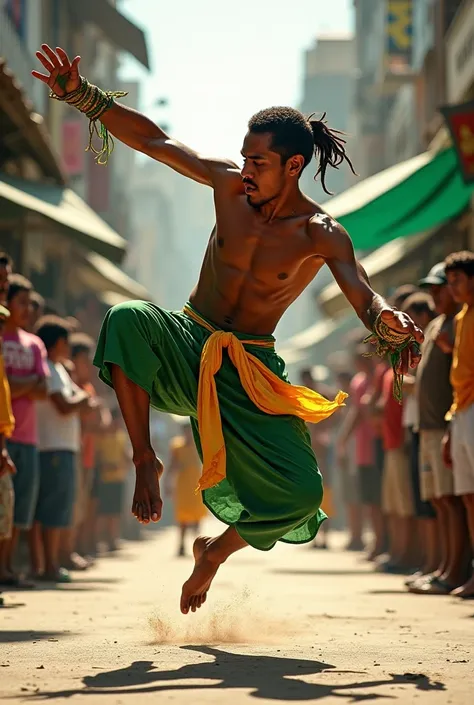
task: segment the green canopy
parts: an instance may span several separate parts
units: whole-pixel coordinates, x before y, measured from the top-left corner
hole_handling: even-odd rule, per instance
[[[467,207],[474,192],[474,184],[466,185],[462,179],[454,149],[450,148],[436,154],[427,152],[366,179],[325,204],[325,209],[343,225],[349,233],[357,250],[375,249],[392,240],[438,227],[459,214]]]

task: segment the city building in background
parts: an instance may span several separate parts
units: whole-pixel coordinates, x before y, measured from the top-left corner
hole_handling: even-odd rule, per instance
[[[427,268],[443,259],[449,252],[474,247],[474,223],[472,211],[473,185],[464,172],[474,170],[474,0],[354,0],[355,24],[355,62],[356,74],[351,126],[355,135],[353,156],[361,181],[325,203],[326,209],[346,227],[353,239],[357,253],[377,292],[388,295],[402,282],[416,282]],[[283,351],[292,367],[324,362],[330,340],[333,349],[342,349],[347,328],[358,324],[347,301],[336,284],[327,281],[313,302],[312,323],[284,342]]]
[[[318,34],[315,38],[314,43],[304,54],[304,71],[301,100],[299,108],[307,117],[315,112],[315,118],[321,118],[325,112],[328,126],[346,132],[347,150],[357,166],[357,156],[353,154],[357,143],[354,138],[353,109],[356,78],[354,37],[350,34]],[[278,326],[277,334],[280,339],[286,340],[319,320],[319,311],[315,303],[318,291],[331,281],[331,275],[325,266],[320,272],[313,285],[307,288],[286,312]],[[301,186],[304,192],[318,203],[323,203],[331,197],[321,188],[320,181],[314,179],[317,162],[313,161],[305,170],[301,179]],[[328,190],[335,194],[343,193],[356,179],[345,163],[337,170],[328,169],[326,181]]]
[[[354,143],[351,124],[356,80],[355,57],[355,43],[353,34],[317,34],[313,45],[305,53],[302,97],[299,109],[307,116],[315,112],[316,119],[325,114],[329,126],[345,132],[347,136],[347,149],[351,155]],[[327,176],[327,188],[335,194],[340,194],[355,182],[355,176],[345,167],[338,170],[331,170]],[[319,181],[314,180],[314,164],[310,164],[304,172],[302,178],[302,189],[312,198],[322,204],[329,197],[322,189]]]
[[[81,69],[93,82],[111,89],[121,89],[118,73],[120,51],[130,53],[144,66],[149,67],[145,35],[115,8],[115,3],[104,0],[83,0],[79,3],[62,0],[1,0],[0,11],[0,246],[12,255],[16,268],[27,276],[53,309],[61,313],[73,311],[84,320],[86,330],[95,333],[105,310],[110,304],[126,298],[150,298],[147,290],[122,272],[118,265],[124,260],[130,235],[130,206],[126,174],[133,169],[134,153],[123,148],[106,168],[97,166],[92,154],[83,151],[88,141],[88,121],[60,101],[49,100],[47,89],[30,75],[37,63],[35,52],[43,40],[52,46],[65,45],[73,55],[79,54],[83,57]],[[137,101],[137,86],[127,86],[133,100]]]

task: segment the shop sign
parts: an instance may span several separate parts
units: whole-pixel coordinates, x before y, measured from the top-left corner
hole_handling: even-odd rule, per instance
[[[458,105],[447,106],[441,109],[452,138],[457,154],[459,163],[463,178],[466,183],[474,183],[474,100],[466,103]]]

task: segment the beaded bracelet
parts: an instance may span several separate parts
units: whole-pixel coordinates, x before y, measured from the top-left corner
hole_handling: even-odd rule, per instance
[[[394,374],[393,393],[396,400],[402,404],[403,392],[403,376],[399,370],[399,366],[403,351],[410,346],[419,347],[412,335],[396,331],[390,328],[382,319],[381,314],[379,314],[375,322],[373,332],[363,341],[376,345],[374,353],[382,358],[388,356]]]
[[[114,105],[114,99],[126,96],[128,92],[120,91],[104,91],[87,81],[87,79],[81,76],[79,85],[77,89],[60,97],[51,91],[50,98],[65,102],[86,115],[89,119],[89,143],[85,150],[93,152],[97,163],[103,165],[107,164],[108,159],[114,148],[114,141],[104,124],[96,125],[105,112]],[[101,149],[96,149],[93,144],[94,133],[101,139]],[[57,81],[61,87],[65,89],[65,76],[58,76]]]

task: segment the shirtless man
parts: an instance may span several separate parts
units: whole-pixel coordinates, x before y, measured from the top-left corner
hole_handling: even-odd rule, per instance
[[[149,427],[149,407],[191,417],[196,444],[204,461],[200,486],[206,506],[229,527],[217,538],[201,537],[194,544],[195,567],[181,594],[181,611],[185,614],[202,606],[218,567],[234,552],[248,545],[267,551],[279,540],[291,543],[312,542],[325,515],[321,512],[322,482],[304,421],[315,422],[330,415],[345,399],[341,392],[333,403],[303,387],[293,387],[285,380],[284,363],[274,350],[273,332],[284,312],[327,262],[341,289],[366,327],[411,342],[405,350],[402,367],[416,366],[422,334],[405,314],[393,309],[372,290],[345,230],[299,189],[299,177],[315,155],[324,189],[327,166],[338,167],[347,158],[340,133],[330,130],[322,120],[308,120],[293,108],[270,108],[253,116],[242,146],[243,170],[229,160],[206,158],[173,139],[142,114],[118,104],[79,75],[79,56],[71,62],[64,50],[44,45],[36,55],[48,73],[33,72],[34,76],[48,85],[55,97],[73,105],[108,132],[127,145],[167,165],[179,173],[214,189],[216,224],[212,231],[198,282],[182,312],[169,312],[147,302],[129,302],[110,309],[104,322],[95,359],[102,379],[114,387],[132,443],[136,470],[136,485],[132,509],[139,522],[159,521],[162,509],[159,484],[162,467],[151,446]]]

